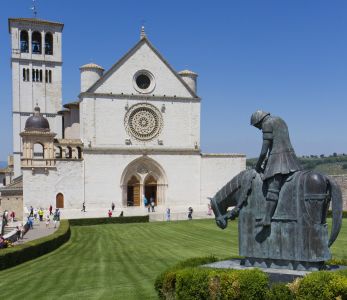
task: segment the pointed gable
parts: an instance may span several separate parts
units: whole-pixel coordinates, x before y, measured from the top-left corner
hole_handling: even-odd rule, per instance
[[[146,37],[144,37],[129,51],[114,65],[93,85],[86,91],[89,93],[121,94],[128,95],[136,94],[161,96],[192,97],[197,98],[197,96],[175,71],[172,68],[161,55],[152,45]],[[135,77],[140,71],[148,72],[151,76],[153,81],[153,87],[146,94],[137,87]]]

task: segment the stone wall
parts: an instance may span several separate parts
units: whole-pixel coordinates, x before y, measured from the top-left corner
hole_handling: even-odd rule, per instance
[[[10,212],[13,211],[15,212],[15,219],[19,220],[23,220],[23,197],[18,195],[14,195],[16,196],[0,196],[0,212],[7,210]]]
[[[336,181],[340,187],[342,191],[343,199],[343,210],[347,211],[347,174],[343,175],[336,175],[332,176]]]

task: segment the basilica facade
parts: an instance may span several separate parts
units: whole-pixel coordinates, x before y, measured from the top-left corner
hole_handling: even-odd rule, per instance
[[[45,207],[51,205],[67,210],[80,209],[83,203],[90,209],[109,208],[112,202],[123,209],[143,207],[143,198],[153,198],[158,208],[205,207],[209,199],[221,186],[245,168],[245,156],[241,154],[207,154],[200,151],[200,123],[201,99],[197,93],[197,74],[189,70],[176,72],[151,43],[142,27],[139,41],[107,71],[93,62],[80,67],[81,90],[75,101],[62,105],[62,38],[63,24],[44,20],[18,18],[9,20],[9,30],[12,42],[13,122],[14,177],[22,177],[24,206]]]

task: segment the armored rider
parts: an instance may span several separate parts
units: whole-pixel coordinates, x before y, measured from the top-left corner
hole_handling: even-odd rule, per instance
[[[259,173],[263,172],[263,179],[264,183],[267,188],[266,197],[266,212],[264,218],[256,226],[270,226],[272,217],[276,208],[279,197],[279,194],[283,184],[288,176],[302,169],[291,144],[287,124],[279,117],[271,116],[270,113],[259,110],[252,114],[251,119],[251,124],[263,132],[263,142],[260,155],[256,165],[256,171]]]

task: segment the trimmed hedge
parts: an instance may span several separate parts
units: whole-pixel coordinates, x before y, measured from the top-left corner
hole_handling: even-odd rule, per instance
[[[0,270],[6,269],[41,256],[55,250],[69,240],[70,236],[70,228],[68,220],[62,220],[58,229],[51,235],[34,240],[21,245],[17,245],[11,248],[1,249],[0,252]]]
[[[149,215],[144,215],[146,216],[134,216],[118,217],[114,217],[108,218],[110,217],[102,218],[91,218],[73,219],[69,219],[70,225],[73,226],[88,226],[95,225],[110,224],[114,224],[135,223],[144,223],[149,222]]]
[[[308,275],[301,279],[298,287],[296,295],[298,299],[310,299],[314,300],[319,299],[323,300],[338,299],[347,299],[347,276],[342,272],[333,272],[322,271],[318,272],[314,272]]]
[[[160,299],[180,299],[184,300],[195,299],[251,299],[288,300],[301,299],[314,300],[347,299],[347,270],[335,272],[321,271],[311,273],[303,278],[298,278],[291,283],[285,284],[283,283],[270,285],[267,275],[258,269],[245,270],[215,269],[198,267],[218,260],[212,256],[210,257],[196,258],[181,262],[159,275],[156,279],[155,284],[155,288]]]
[[[347,218],[347,211],[343,211],[342,214],[342,218]],[[327,214],[327,217],[330,218],[332,217],[332,212],[330,209]]]
[[[158,276],[155,282],[155,288],[160,299],[182,299],[186,300],[193,299],[265,299],[268,288],[268,276],[259,270],[230,270],[203,268],[197,267],[201,265],[216,261],[216,257],[204,257],[185,261],[171,268]]]

